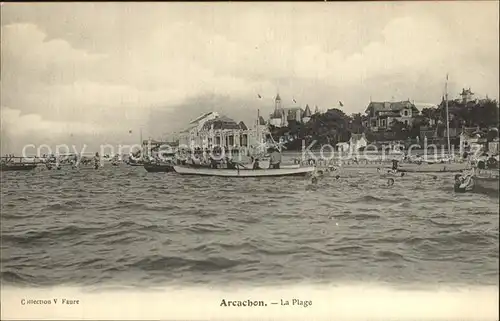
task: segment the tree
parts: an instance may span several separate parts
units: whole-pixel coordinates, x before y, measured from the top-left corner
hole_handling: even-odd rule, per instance
[[[430,122],[430,120],[424,116],[423,115],[419,115],[414,118],[414,119],[412,127],[410,128],[409,133],[410,137],[414,138],[415,137],[420,136],[420,133],[421,127],[428,127]]]
[[[349,117],[350,127],[352,133],[363,133],[365,128],[364,129],[363,122],[364,120],[362,115],[359,113],[355,113],[357,114],[353,114]]]
[[[478,126],[483,128],[492,127],[498,127],[499,123],[499,108],[497,100],[485,99],[484,100],[474,101],[465,103],[458,100],[454,100],[448,101],[448,109],[450,116],[450,127],[455,128],[464,126],[469,127],[474,127]],[[446,102],[442,101],[438,107],[438,111],[441,120],[445,123],[446,121]]]
[[[406,124],[396,119],[395,119],[391,122],[390,127],[391,125],[391,129],[395,134],[395,138],[399,140],[403,140],[408,138],[408,133],[409,135],[408,129]]]

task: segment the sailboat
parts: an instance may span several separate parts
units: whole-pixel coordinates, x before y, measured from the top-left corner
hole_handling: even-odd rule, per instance
[[[411,164],[402,164],[398,165],[398,172],[415,173],[458,173],[465,170],[470,166],[466,163],[462,163],[454,162],[454,156],[452,152],[450,141],[449,115],[448,100],[448,81],[449,77],[447,73],[446,77],[445,88],[445,98],[446,120],[447,149],[447,156],[442,159],[434,161],[426,160],[422,160],[421,164],[409,163]]]

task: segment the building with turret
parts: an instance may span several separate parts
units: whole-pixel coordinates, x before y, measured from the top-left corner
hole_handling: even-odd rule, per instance
[[[298,106],[296,107],[283,107],[281,98],[278,92],[275,98],[274,111],[270,115],[269,124],[278,127],[287,127],[290,121],[295,121],[300,123],[304,123],[308,122],[311,118],[312,114],[310,109],[308,105],[304,109]]]
[[[462,92],[460,94],[462,102],[463,103],[467,103],[474,100],[474,93],[472,92],[470,87],[467,89],[463,88]]]

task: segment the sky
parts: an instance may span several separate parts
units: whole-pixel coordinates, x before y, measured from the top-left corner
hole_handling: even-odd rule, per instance
[[[274,97],[279,91],[284,107],[316,105],[322,110],[341,107],[347,114],[363,112],[370,101],[411,100],[420,108],[441,102],[447,72],[449,76],[448,92],[451,98],[456,97],[463,87],[469,87],[480,97],[498,98],[499,94],[499,1],[423,2],[330,2],[300,3],[286,2],[142,3],[3,3],[1,9],[1,153],[18,153],[25,144],[63,144],[86,145],[93,150],[100,144],[134,144],[147,137],[159,138],[185,128],[188,122],[204,112],[215,111],[251,125],[259,112],[266,117],[274,108]]]

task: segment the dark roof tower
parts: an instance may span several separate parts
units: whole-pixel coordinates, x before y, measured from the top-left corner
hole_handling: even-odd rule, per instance
[[[312,113],[311,115],[311,111],[310,108],[308,104],[306,104],[306,107],[304,112],[303,113],[302,118],[307,117],[311,117]]]

